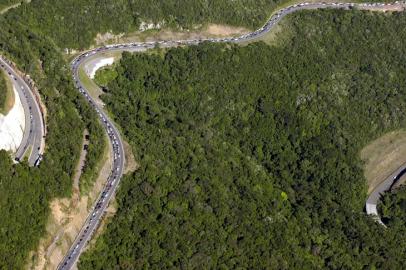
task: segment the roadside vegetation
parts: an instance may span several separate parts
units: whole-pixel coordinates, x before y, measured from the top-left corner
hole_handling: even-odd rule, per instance
[[[403,186],[390,193],[386,193],[383,197],[379,206],[379,210],[382,215],[382,220],[390,226],[401,226],[406,224],[406,186]]]
[[[38,86],[39,90],[48,112],[47,124],[49,133],[46,138],[46,149],[43,161],[38,168],[30,168],[26,162],[14,165],[6,152],[0,151],[0,225],[0,269],[22,269],[27,262],[29,252],[36,249],[40,237],[44,235],[45,229],[45,224],[50,212],[49,203],[53,198],[69,196],[72,190],[72,178],[78,159],[81,147],[80,143],[85,127],[90,131],[92,140],[89,147],[88,164],[86,168],[89,174],[94,174],[96,161],[103,152],[104,136],[94,112],[74,88],[71,78],[69,67],[63,59],[59,48],[55,47],[54,42],[46,37],[39,31],[33,30],[25,24],[27,20],[17,19],[9,12],[7,18],[1,15],[0,44],[1,52],[16,63],[19,69],[30,74]]]
[[[71,48],[82,49],[87,48],[94,43],[95,38],[98,33],[103,34],[109,32],[114,34],[127,33],[137,31],[142,24],[152,24],[175,30],[194,30],[210,23],[223,24],[251,29],[255,29],[259,27],[266,21],[273,11],[281,7],[296,2],[291,0],[213,0],[209,1],[203,0],[184,1],[172,0],[123,0],[109,1],[87,0],[66,0],[62,1],[46,0],[33,0],[28,4],[24,4],[17,10],[13,11],[13,15],[19,20],[25,20],[31,28],[40,31],[50,37],[62,48]]]
[[[219,0],[211,1],[197,0],[182,4],[175,0],[162,1],[158,0],[149,1],[145,0],[121,0],[117,1],[77,0],[54,1],[50,0],[36,0],[24,5],[13,13],[19,17],[24,18],[31,27],[39,30],[51,38],[62,48],[86,48],[92,43],[97,34],[106,32],[121,33],[136,31],[142,23],[159,23],[170,28],[182,29],[189,28],[209,23],[223,23],[231,25],[247,27],[253,29],[264,23],[271,12],[281,0],[251,0],[247,1],[237,0]]]
[[[6,81],[5,75],[3,70],[0,70],[0,106],[0,113],[3,113],[7,98],[8,94],[7,86]]]
[[[4,115],[6,115],[8,112],[12,107],[14,103],[14,93],[11,84],[3,70],[0,70],[0,113]]]
[[[0,0],[0,11],[8,7],[19,3],[20,2],[25,1],[23,0]]]
[[[82,269],[151,268],[304,268],[358,269],[362,268],[401,269],[406,255],[404,222],[391,222],[389,230],[384,230],[361,212],[367,191],[358,152],[366,143],[383,133],[404,126],[405,90],[405,14],[375,15],[358,12],[324,11],[302,13],[291,16],[287,25],[291,34],[283,43],[283,47],[270,47],[262,43],[241,47],[209,44],[148,55],[125,55],[119,66],[98,83],[107,85],[108,91],[104,98],[110,111],[122,128],[142,166],[140,171],[125,176],[118,197],[118,212],[92,250],[81,260]],[[144,22],[164,23],[168,27],[186,29],[208,23],[220,23],[255,28],[264,22],[272,9],[284,1],[193,1],[179,6],[177,1],[121,0],[117,1],[73,0],[62,1],[34,0],[0,16],[0,50],[36,81],[48,111],[48,130],[46,154],[39,168],[29,168],[26,162],[14,165],[6,152],[0,150],[0,217],[0,269],[22,269],[27,262],[29,252],[36,249],[50,213],[49,202],[55,198],[71,196],[72,178],[81,148],[80,142],[85,128],[90,131],[90,145],[83,177],[84,189],[90,188],[105,147],[105,136],[94,112],[73,87],[69,67],[60,52],[65,48],[86,48],[92,44],[97,33],[134,31]],[[389,220],[398,215],[403,206],[400,192],[386,200],[382,209]],[[0,1],[0,6],[12,4],[18,1]]]
[[[96,83],[97,84],[102,87],[106,87],[108,83],[116,78],[118,74],[117,74],[116,70],[110,67],[106,67],[108,68],[104,68],[100,69],[96,72],[94,80]]]
[[[403,269],[406,256],[406,227],[404,222],[394,222],[385,230],[364,213],[363,209],[367,195],[367,188],[360,151],[366,144],[385,133],[405,126],[406,91],[405,44],[406,13],[383,14],[355,11],[326,10],[301,12],[287,17],[285,26],[293,34],[280,46],[271,46],[261,43],[240,46],[208,43],[197,46],[170,49],[166,53],[144,54],[125,53],[115,69],[117,76],[109,82],[103,100],[133,148],[141,167],[138,171],[125,177],[117,194],[118,210],[112,221],[93,247],[80,258],[79,269],[172,269]],[[402,215],[403,200],[397,197],[385,205],[393,215]]]
[[[84,99],[80,98],[80,103],[77,103],[81,116],[81,117],[86,124],[86,128],[88,129],[89,133],[89,144],[87,149],[87,153],[85,162],[81,177],[79,183],[79,187],[81,195],[85,195],[92,187],[99,173],[100,168],[103,164],[103,158],[105,155],[105,150],[107,147],[107,141],[104,129],[100,124],[96,116],[94,111],[88,104]]]

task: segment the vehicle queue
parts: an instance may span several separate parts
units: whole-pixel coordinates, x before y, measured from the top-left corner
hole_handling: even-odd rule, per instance
[[[160,45],[168,47],[176,46],[197,44],[203,42],[231,42],[238,43],[256,38],[266,33],[286,15],[297,10],[305,9],[328,8],[339,8],[366,7],[376,7],[396,5],[405,3],[400,1],[392,3],[365,3],[361,4],[355,3],[328,3],[324,2],[318,3],[309,3],[307,2],[293,5],[282,9],[273,15],[262,27],[255,31],[238,37],[224,38],[215,38],[187,40],[148,42],[140,43],[136,42],[132,43],[108,45],[84,52],[73,60],[71,64],[74,74],[75,85],[84,96],[97,113],[106,130],[113,147],[113,152],[114,158],[112,171],[95,205],[90,213],[86,222],[79,235],[58,269],[70,269],[80,255],[81,249],[90,238],[102,216],[102,213],[108,205],[109,200],[117,187],[122,174],[122,167],[124,163],[124,152],[122,148],[122,143],[116,130],[103,112],[98,107],[84,88],[79,81],[78,70],[80,63],[89,57],[104,51],[144,50]]]

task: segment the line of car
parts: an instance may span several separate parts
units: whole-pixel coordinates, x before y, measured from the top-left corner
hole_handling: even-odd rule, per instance
[[[8,61],[2,58],[1,59],[2,62],[0,64],[1,68],[5,71],[12,80],[16,87],[18,92],[22,92],[24,99],[27,104],[29,116],[29,123],[30,124],[26,123],[24,133],[28,132],[27,127],[29,130],[28,137],[26,141],[22,140],[21,144],[17,150],[15,157],[15,161],[19,162],[25,154],[27,150],[31,144],[35,147],[37,147],[38,154],[33,158],[28,158],[32,160],[31,165],[38,166],[42,159],[42,153],[40,153],[40,146],[34,146],[35,140],[35,134],[33,134],[34,127],[39,123],[34,123],[33,110],[32,106],[36,106],[36,104],[32,104],[32,102],[36,102],[35,99],[26,91],[31,91],[19,83],[24,81],[21,77],[19,82],[15,71],[14,70],[12,74],[11,63],[5,64]],[[40,136],[42,137],[42,133]]]
[[[180,40],[174,41],[170,40],[143,42],[124,43],[120,44],[106,45],[86,52],[81,55],[72,62],[73,66],[76,61],[80,61],[81,59],[89,57],[97,53],[114,49],[121,50],[139,48],[152,48],[155,46],[164,45],[169,46],[174,45],[186,45],[197,44],[205,41],[212,42],[240,42],[256,38],[260,35],[268,32],[281,18],[290,13],[302,9],[337,8],[367,7],[382,7],[386,6],[388,7],[406,3],[403,1],[396,1],[392,3],[329,3],[325,2],[315,3],[306,2],[292,5],[281,9],[270,17],[271,18],[260,28],[255,31],[237,37],[219,38],[192,39],[190,40]]]
[[[97,54],[107,51],[126,51],[144,50],[158,46],[164,46],[168,47],[186,45],[197,44],[203,42],[233,42],[237,43],[256,38],[269,31],[284,16],[292,12],[303,9],[330,8],[346,8],[358,6],[375,6],[399,4],[404,2],[397,1],[393,3],[371,3],[367,4],[347,3],[306,3],[308,2],[293,5],[280,10],[271,17],[262,27],[255,31],[238,37],[222,38],[214,38],[186,40],[149,42],[139,43],[139,42],[120,44],[108,45],[90,50],[83,53],[74,59],[71,63],[75,85],[96,111],[100,120],[104,126],[112,144],[114,157],[113,168],[105,186],[102,191],[79,234],[68,253],[57,269],[71,269],[78,258],[85,243],[89,241],[102,215],[108,204],[111,197],[118,185],[122,174],[122,168],[124,164],[124,151],[122,146],[122,142],[116,129],[111,122],[90,96],[79,80],[79,66],[87,59]]]
[[[118,184],[118,181],[121,177],[124,164],[124,151],[120,137],[118,132],[106,115],[98,106],[83,86],[79,79],[79,72],[78,70],[81,63],[87,56],[95,54],[95,53],[84,55],[76,61],[72,62],[73,77],[75,86],[95,111],[100,121],[105,129],[111,143],[113,151],[113,166],[105,184],[101,192],[88,216],[82,229],[76,238],[68,253],[58,267],[58,269],[70,269],[74,264],[78,258],[82,249],[91,238],[100,221],[112,195]]]

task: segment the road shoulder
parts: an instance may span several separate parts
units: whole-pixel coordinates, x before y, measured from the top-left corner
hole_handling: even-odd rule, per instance
[[[79,191],[74,191],[71,198],[55,199],[50,204],[51,213],[46,226],[46,235],[41,239],[37,249],[30,254],[27,268],[36,270],[51,269],[56,269],[58,265],[70,247],[80,230],[87,217],[90,209],[97,198],[105,183],[105,180],[108,176],[111,170],[112,164],[112,155],[111,157],[112,148],[109,142],[105,149],[105,154],[103,158],[103,165],[91,190],[85,196],[79,196]],[[74,189],[75,184],[72,185]]]

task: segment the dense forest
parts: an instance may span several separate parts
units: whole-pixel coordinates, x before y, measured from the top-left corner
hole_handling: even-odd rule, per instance
[[[406,186],[402,187],[391,192],[386,193],[382,199],[380,204],[379,211],[382,215],[383,221],[390,226],[394,226],[393,224],[397,224],[395,226],[400,226],[406,224]]]
[[[30,30],[23,20],[14,20],[0,16],[0,48],[1,52],[16,63],[19,69],[30,74],[39,88],[40,93],[47,108],[48,116],[47,121],[48,133],[46,139],[46,148],[44,158],[39,167],[29,168],[26,162],[13,166],[10,156],[4,152],[0,152],[0,217],[0,269],[21,269],[27,262],[29,252],[35,249],[40,238],[43,234],[49,213],[49,202],[52,198],[70,195],[72,186],[71,178],[75,168],[81,148],[81,141],[84,128],[87,127],[91,133],[91,147],[89,147],[89,164],[86,168],[87,174],[94,174],[95,164],[102,154],[104,146],[104,133],[93,110],[74,88],[71,78],[69,66],[63,58],[59,48],[55,47],[54,42],[39,32]]]
[[[258,43],[244,46],[205,43],[198,46],[171,49],[153,54],[133,54],[125,53],[105,89],[104,101],[129,140],[141,165],[140,170],[124,178],[117,195],[118,211],[94,246],[80,258],[79,269],[383,269],[404,269],[406,258],[406,227],[404,221],[404,196],[392,195],[385,199],[388,215],[403,215],[403,222],[390,222],[387,230],[365,215],[363,209],[366,198],[366,184],[359,155],[360,149],[373,139],[388,131],[405,126],[406,84],[406,13],[396,13],[392,15],[353,11],[326,10],[322,12],[311,11],[301,12],[288,17],[280,34],[291,33],[282,46],[274,46]]]
[[[80,262],[82,269],[182,268],[355,269],[405,269],[405,189],[384,196],[380,209],[389,228],[385,231],[362,212],[366,189],[358,152],[367,142],[387,131],[404,126],[406,50],[404,46],[406,19],[404,14],[387,15],[337,11],[302,12],[290,17],[283,31],[291,33],[283,47],[270,47],[261,43],[244,47],[208,44],[149,55],[125,55],[115,71],[104,77],[110,80],[104,100],[130,142],[142,166],[141,170],[124,178],[118,195],[119,211],[103,235]],[[90,147],[80,188],[87,189],[97,172],[96,167],[105,146],[104,133],[93,111],[73,87],[69,67],[61,53],[63,48],[84,48],[90,45],[97,33],[112,31],[116,33],[136,30],[142,21],[164,22],[169,27],[188,28],[209,22],[223,23],[254,28],[261,24],[279,2],[230,0],[180,2],[168,1],[121,0],[117,1],[73,0],[62,1],[34,0],[0,17],[0,51],[35,79],[48,111],[45,159],[38,168],[30,168],[25,161],[15,166],[6,152],[0,150],[0,217],[0,249],[0,269],[22,269],[27,262],[29,252],[35,249],[44,232],[51,199],[71,194],[72,177],[80,149],[83,129],[90,130]],[[0,0],[0,8],[19,1]]]
[[[142,22],[150,22],[159,23],[166,27],[177,29],[189,29],[209,23],[222,23],[235,26],[242,26],[251,29],[260,27],[277,7],[289,1],[286,0],[213,0],[209,1],[203,0],[184,1],[174,0],[101,0],[66,0],[62,1],[48,0],[33,0],[28,4],[24,4],[17,10],[13,10],[11,17],[16,20],[23,20],[33,29],[40,31],[50,37],[62,48],[86,48],[91,44],[98,33],[105,33],[110,31],[114,33],[123,33],[137,30]]]

